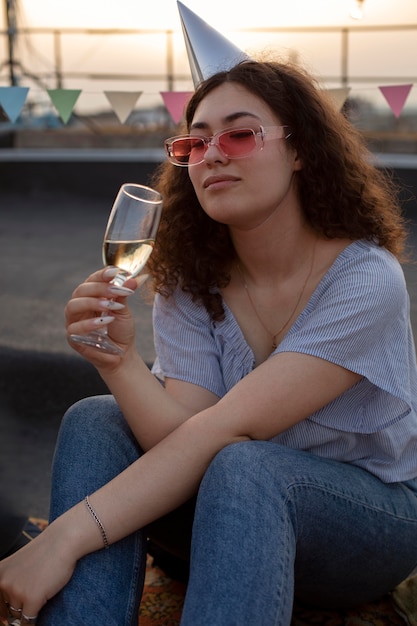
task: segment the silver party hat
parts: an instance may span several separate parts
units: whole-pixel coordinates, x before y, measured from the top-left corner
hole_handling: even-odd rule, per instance
[[[192,76],[195,88],[202,81],[219,71],[227,70],[241,61],[249,59],[248,55],[242,51],[222,35],[204,21],[179,1],[177,2]]]

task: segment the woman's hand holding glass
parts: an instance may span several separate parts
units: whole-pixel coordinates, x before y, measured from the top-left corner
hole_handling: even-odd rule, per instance
[[[75,289],[65,309],[66,326],[67,334],[71,346],[80,353],[96,364],[109,362],[106,351],[95,349],[95,346],[81,342],[74,342],[71,337],[75,335],[81,337],[108,329],[104,336],[115,343],[120,349],[120,354],[125,353],[134,342],[135,334],[135,322],[128,304],[128,297],[133,294],[138,285],[146,279],[146,275],[137,279],[127,279],[124,285],[120,287],[111,283],[118,272],[118,268],[110,266],[99,270],[90,275],[86,280]]]
[[[129,332],[127,338],[114,327],[111,332],[114,341],[108,336],[107,325],[117,320],[130,319],[129,315],[124,312],[125,302],[114,299],[118,297],[124,297],[133,293],[133,289],[142,282],[140,275],[152,251],[162,209],[162,198],[157,191],[142,185],[127,183],[121,187],[113,205],[106,228],[102,249],[103,263],[109,267],[104,272],[92,274],[83,285],[95,282],[95,288],[90,285],[76,289],[66,311],[68,338],[73,345],[89,346],[107,354],[122,355],[125,349],[119,343],[125,346],[129,344]],[[98,287],[98,283],[111,281],[111,285]],[[71,326],[75,322],[81,323],[77,327]],[[85,317],[90,311],[90,321]],[[136,283],[130,281],[138,276]],[[122,336],[118,344],[117,335]],[[78,300],[75,307],[74,299]]]

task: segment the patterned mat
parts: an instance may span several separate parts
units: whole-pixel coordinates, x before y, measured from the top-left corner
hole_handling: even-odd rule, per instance
[[[296,606],[293,613],[292,626],[417,626],[417,575],[402,584],[394,590],[393,595],[388,595],[378,602],[366,605],[352,611],[325,611],[309,610]],[[148,556],[146,569],[145,586],[139,613],[139,626],[179,626],[186,585],[169,577],[158,567],[153,565],[153,558]],[[25,531],[29,536],[33,537],[44,529],[47,523],[43,520],[31,518]]]
[[[144,590],[139,612],[139,622],[140,626],[178,626],[180,621],[181,614],[186,587],[186,585],[170,578],[158,567],[152,566],[153,558],[148,555]]]

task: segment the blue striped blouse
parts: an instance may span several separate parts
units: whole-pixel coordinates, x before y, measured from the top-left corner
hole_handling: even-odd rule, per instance
[[[342,366],[363,376],[358,384],[306,419],[273,438],[277,442],[293,448],[306,450],[321,456],[361,466],[387,482],[402,481],[417,477],[417,370],[414,344],[409,317],[409,299],[401,266],[389,252],[370,242],[356,241],[343,250],[317,287],[306,306],[269,359],[282,352],[297,352],[316,356]],[[156,297],[154,308],[154,329],[157,358],[153,368],[154,374],[161,378],[167,376],[199,385],[221,397],[254,368],[254,356],[230,310],[225,304],[225,319],[221,322],[213,322],[204,307],[193,302],[190,295],[178,288],[171,298]]]

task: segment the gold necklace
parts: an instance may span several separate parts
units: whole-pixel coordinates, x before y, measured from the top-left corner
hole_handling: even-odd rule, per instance
[[[298,307],[305,291],[308,282],[311,276],[314,264],[317,238],[314,243],[314,244],[309,271],[303,283],[302,288],[290,315],[284,324],[274,333],[273,333],[267,328],[259,314],[252,298],[242,269],[239,263],[237,263],[237,268],[240,275],[251,306],[258,320],[263,328],[272,338],[272,351],[276,349],[277,346],[276,337],[280,335],[284,329],[288,326]]]

